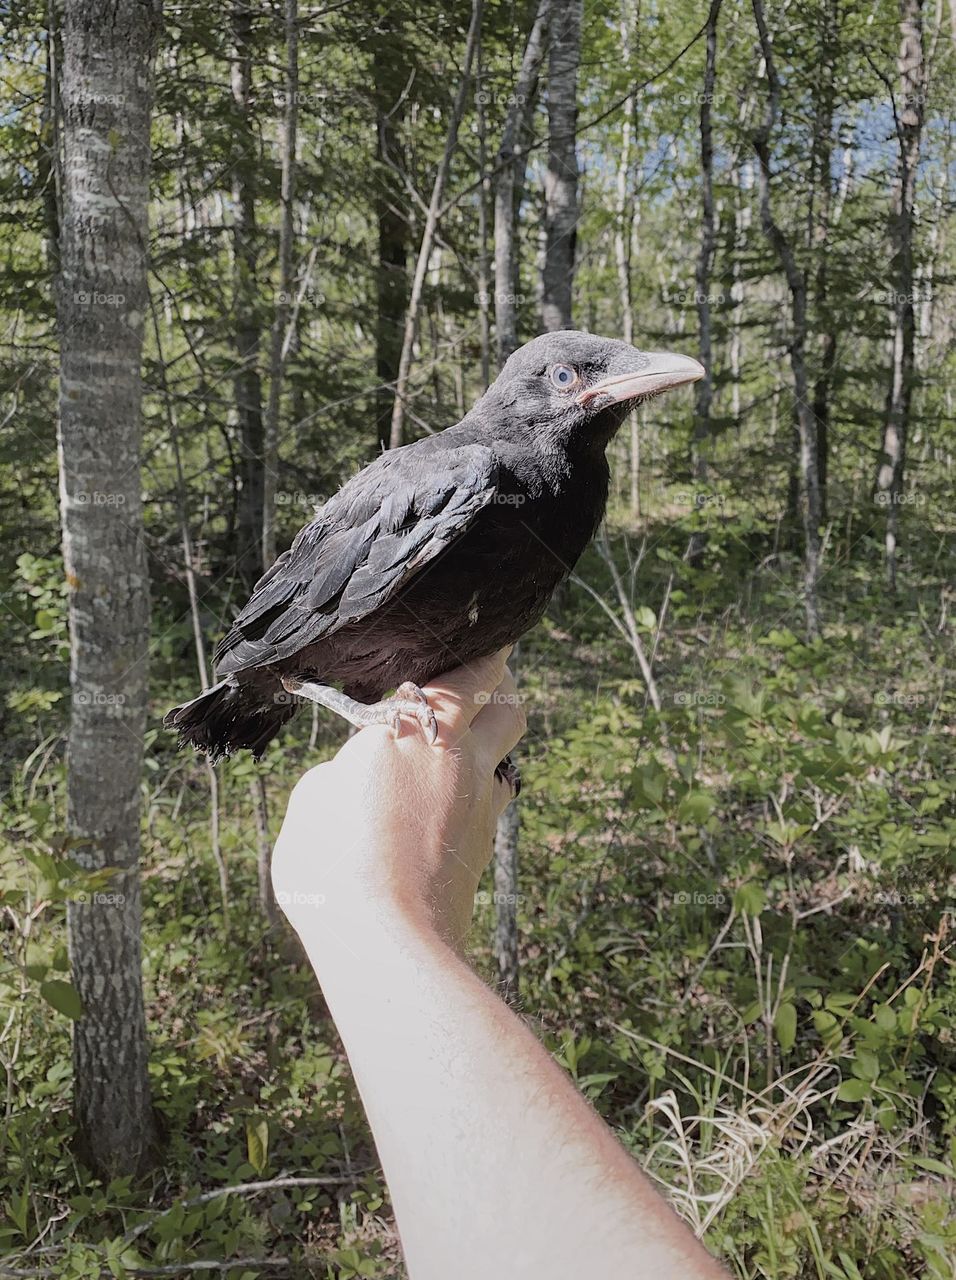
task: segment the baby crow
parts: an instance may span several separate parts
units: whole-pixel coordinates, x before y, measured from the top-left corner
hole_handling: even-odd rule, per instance
[[[397,729],[402,716],[415,717],[432,741],[438,729],[421,687],[440,674],[511,645],[541,618],[556,587],[569,575],[603,517],[610,480],[605,448],[635,405],[705,374],[697,360],[676,354],[640,352],[626,343],[568,330],[537,337],[511,355],[495,382],[456,426],[383,454],[348,481],[316,514],[261,579],[215,652],[217,684],[166,715],[165,724],[214,760],[244,747],[259,756],[304,698],[330,708],[356,726],[387,722]]]

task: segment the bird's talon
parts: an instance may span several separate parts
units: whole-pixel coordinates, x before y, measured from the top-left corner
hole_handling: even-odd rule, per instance
[[[403,682],[397,689],[395,695],[396,701],[401,701],[401,713],[414,715],[420,726],[428,743],[434,746],[438,737],[438,725],[437,720],[424,692],[412,682]]]
[[[437,743],[438,737],[438,724],[434,713],[430,707],[419,718],[427,740],[429,744],[433,746]]]

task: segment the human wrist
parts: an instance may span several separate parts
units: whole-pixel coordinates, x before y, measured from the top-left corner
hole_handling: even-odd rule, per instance
[[[379,887],[370,892],[360,885],[352,885],[346,890],[313,895],[312,903],[299,902],[288,913],[290,921],[323,985],[343,979],[354,985],[365,987],[380,982],[397,957],[413,953],[420,958],[430,954],[453,954],[451,947],[434,923],[434,915],[418,897],[406,891],[395,892]]]

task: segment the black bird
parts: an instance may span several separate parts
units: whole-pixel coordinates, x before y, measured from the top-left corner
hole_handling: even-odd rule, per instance
[[[215,652],[217,684],[166,715],[165,724],[214,760],[245,747],[258,758],[303,698],[318,702],[358,725],[387,722],[397,728],[402,715],[415,716],[432,741],[438,726],[420,688],[438,675],[510,645],[541,618],[556,587],[569,575],[603,517],[610,480],[605,448],[635,404],[704,376],[695,359],[667,353],[644,353],[620,341],[568,330],[539,336],[511,355],[495,382],[456,426],[383,454],[347,482],[316,514],[262,578]]]

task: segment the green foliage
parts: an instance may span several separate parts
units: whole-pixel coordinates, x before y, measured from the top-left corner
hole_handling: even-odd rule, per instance
[[[952,43],[926,10],[934,60],[918,189],[919,343],[896,598],[881,585],[881,518],[870,497],[888,370],[893,111],[889,93],[899,41],[897,7],[803,1],[770,12],[785,101],[774,141],[774,208],[811,280],[809,376],[822,378],[822,338],[836,334],[838,358],[829,383],[829,473],[820,639],[804,637],[799,582],[787,293],[761,225],[751,139],[764,94],[749,5],[724,0],[713,111],[716,220],[711,312],[715,378],[705,481],[690,467],[690,399],[675,396],[641,410],[638,457],[625,430],[612,449],[613,549],[661,695],[656,710],[628,645],[593,598],[572,585],[524,647],[522,679],[530,719],[521,807],[521,997],[558,1059],[741,1280],[952,1280],[956,1103],[953,955],[956,800],[952,690],[953,428]],[[244,121],[231,89],[234,55],[228,15],[210,5],[167,6],[153,133],[151,310],[146,325],[143,482],[153,605],[151,718],[143,783],[143,953],[153,1088],[165,1141],[160,1172],[145,1183],[96,1180],[74,1155],[70,1103],[70,1026],[81,1010],[65,947],[68,904],[112,891],[109,876],[80,871],[66,833],[63,738],[70,708],[65,580],[57,523],[54,142],[46,95],[49,6],[19,0],[4,6],[0,186],[3,198],[0,480],[4,737],[0,746],[0,1052],[6,1092],[0,1143],[0,1251],[27,1270],[46,1248],[63,1280],[213,1259],[289,1257],[292,1275],[397,1277],[400,1265],[384,1187],[348,1066],[311,978],[258,919],[250,760],[220,768],[219,848],[231,874],[228,928],[211,855],[208,774],[159,728],[161,712],[196,688],[195,642],[183,564],[182,521],[190,528],[202,639],[208,653],[243,595],[234,564],[243,444],[235,422],[237,295],[247,291],[267,398],[266,348],[276,309],[282,40],[276,8],[252,7],[252,116]],[[299,289],[282,391],[277,515],[280,545],[376,447],[379,219],[383,204],[401,213],[411,263],[457,80],[468,6],[374,2],[303,14],[294,259]],[[616,8],[585,21],[579,147],[584,178],[575,281],[577,322],[598,332],[625,331],[616,248],[625,95],[634,95],[628,195],[631,314],[639,344],[696,349],[703,9],[645,4],[626,55]],[[428,280],[413,382],[415,430],[451,424],[480,391],[478,152],[495,157],[529,14],[497,0],[486,5],[480,94],[468,106]],[[522,338],[536,331],[546,111],[537,105],[520,217],[517,305]],[[274,823],[296,774],[338,745],[338,728],[322,718],[313,750],[299,722],[262,762]],[[237,180],[256,201],[255,274],[236,255]],[[342,1178],[340,1183],[201,1197],[283,1175]],[[579,572],[614,612],[619,603],[607,566],[591,552]],[[479,961],[487,966],[491,908],[480,910],[475,931]],[[376,154],[383,116],[395,125],[395,155]],[[829,164],[813,140],[827,110]],[[272,1273],[247,1263],[230,1280]]]

